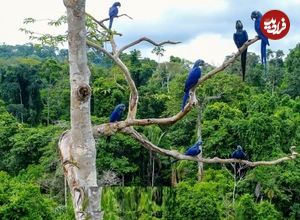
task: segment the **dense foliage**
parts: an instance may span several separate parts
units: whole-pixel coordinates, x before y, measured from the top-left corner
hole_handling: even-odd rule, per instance
[[[105,219],[278,219],[300,219],[300,166],[299,159],[274,166],[248,169],[246,175],[238,184],[234,203],[233,198],[234,180],[226,166],[216,165],[204,165],[204,180],[197,182],[197,164],[189,161],[182,161],[170,166],[171,159],[149,151],[127,136],[117,133],[108,143],[104,137],[97,140],[97,168],[101,184],[125,186],[104,189],[102,206],[105,211]],[[64,194],[64,180],[59,160],[57,142],[61,133],[69,127],[69,81],[67,57],[67,51],[49,47],[44,47],[28,44],[14,46],[0,45],[0,209],[0,219],[73,219],[72,206]],[[182,151],[196,141],[199,128],[197,121],[201,116],[201,132],[204,143],[203,150],[203,157],[228,157],[238,143],[242,145],[252,160],[270,160],[289,154],[290,145],[299,146],[300,138],[300,54],[300,43],[284,58],[282,51],[268,51],[268,70],[266,75],[256,54],[249,52],[246,78],[246,82],[242,82],[238,60],[222,73],[209,80],[198,89],[198,97],[201,109],[195,108],[182,120],[171,126],[153,126],[137,128],[152,142],[164,148]],[[142,58],[139,51],[135,50],[127,54],[122,54],[121,58],[129,68],[140,93],[140,102],[138,108],[138,118],[171,116],[180,111],[183,88],[190,62],[173,56],[169,62],[158,63],[148,58]],[[123,103],[128,105],[129,91],[121,70],[100,54],[89,51],[89,65],[92,73],[91,84],[93,89],[91,108],[93,124],[107,122],[110,113],[116,104]],[[207,64],[203,69],[206,74],[212,67]],[[218,96],[217,100],[208,98],[212,96]]]

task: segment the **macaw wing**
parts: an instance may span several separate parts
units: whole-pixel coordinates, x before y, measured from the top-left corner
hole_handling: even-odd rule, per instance
[[[109,10],[109,16],[112,17],[116,17],[118,14],[118,8],[116,7],[111,7]]]
[[[248,35],[246,30],[243,31],[244,41],[245,39],[244,44],[247,40],[248,42]]]
[[[231,154],[231,158],[235,158],[236,154],[236,151],[235,151]]]
[[[255,21],[255,29],[259,37],[265,44],[269,45],[269,43],[268,38],[264,35],[263,34],[260,28],[260,19],[259,19]]]
[[[258,20],[255,20],[254,27],[256,32],[259,34],[258,32],[262,32],[260,30],[260,19],[256,19]]]
[[[239,44],[238,37],[237,33],[234,33],[233,35],[233,39],[235,44],[237,47],[238,48],[239,48]]]
[[[111,113],[110,118],[110,122],[115,122],[116,120],[117,115],[115,110]]]
[[[196,85],[201,75],[201,72],[200,68],[193,68],[190,72],[188,77],[185,83],[185,90],[183,91],[189,91],[192,87]]]

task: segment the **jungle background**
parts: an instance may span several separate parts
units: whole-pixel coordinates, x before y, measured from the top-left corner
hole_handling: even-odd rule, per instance
[[[228,168],[218,164],[210,165],[205,163],[203,180],[198,181],[198,168],[196,162],[180,161],[171,166],[172,159],[147,150],[128,136],[117,134],[112,137],[109,143],[104,136],[97,141],[97,166],[99,178],[99,185],[103,186],[102,207],[105,219],[287,219],[300,219],[300,164],[298,159],[273,166],[248,169],[246,175],[238,183],[235,202],[233,202],[233,193],[234,181]],[[57,144],[60,134],[69,128],[69,99],[70,95],[67,50],[53,47],[29,44],[12,46],[3,44],[0,47],[0,213],[0,219],[73,219],[72,203],[65,191],[65,183],[59,157]],[[201,108],[196,107],[183,119],[171,126],[153,126],[136,128],[155,144],[164,148],[177,150],[182,152],[198,139],[197,132],[200,125],[203,142],[203,157],[215,157],[228,158],[238,144],[242,145],[252,161],[275,159],[289,154],[290,146],[295,145],[299,152],[300,130],[300,43],[285,55],[281,50],[275,51],[268,50],[268,66],[266,74],[260,62],[260,57],[254,53],[248,53],[246,80],[242,82],[240,72],[240,60],[199,87],[197,95]],[[140,51],[134,50],[127,54],[123,53],[121,57],[129,69],[140,93],[138,118],[164,117],[176,114],[180,109],[184,83],[192,62],[172,56],[168,62],[158,62],[162,54],[158,53],[157,61],[142,57]],[[118,103],[128,104],[129,90],[121,71],[106,56],[89,49],[88,55],[92,78],[91,84],[93,91],[91,102],[93,124],[108,122],[110,113]],[[203,69],[203,75],[215,67],[206,63]],[[219,96],[219,99],[208,99],[213,96]],[[201,114],[201,123],[196,123]],[[228,55],[225,60],[232,56]]]

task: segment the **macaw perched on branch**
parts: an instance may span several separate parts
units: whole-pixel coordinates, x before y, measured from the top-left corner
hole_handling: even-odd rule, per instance
[[[262,14],[258,11],[253,11],[251,14],[251,18],[252,20],[255,19],[254,25],[255,31],[256,31],[258,35],[261,40],[261,61],[265,68],[266,70],[267,57],[266,53],[266,49],[267,45],[270,45],[268,39],[262,32],[260,28],[260,24],[262,16]]]
[[[123,113],[124,112],[126,108],[124,104],[120,104],[116,106],[112,113],[111,113],[109,122],[116,122],[121,120]]]
[[[248,157],[246,153],[245,153],[240,145],[238,145],[236,150],[231,154],[231,158],[242,160],[248,160]],[[232,165],[234,169],[234,174],[239,176],[240,178],[244,176],[246,172],[245,168],[247,167],[243,165],[242,165],[239,163],[234,163],[234,165]]]
[[[118,7],[122,7],[121,6],[120,2],[115,2],[109,9],[109,29],[111,29],[113,22],[113,20],[116,16],[117,18],[118,12]]]
[[[246,153],[245,153],[240,145],[238,145],[236,150],[232,153],[231,157],[235,159],[246,160],[247,158],[247,157]]]
[[[183,111],[187,101],[189,97],[189,92],[192,87],[196,85],[201,76],[201,70],[200,66],[202,66],[204,65],[204,61],[200,59],[195,62],[193,67],[190,71],[187,79],[185,83],[184,93],[182,106],[181,110]]]
[[[111,114],[110,117],[109,122],[114,123],[112,122],[117,122],[121,120],[123,113],[124,112],[126,108],[124,104],[118,104],[114,109]],[[106,142],[110,142],[111,136],[107,136],[106,141]]]
[[[236,45],[238,49],[242,47],[245,42],[248,41],[248,35],[246,31],[247,30],[243,30],[243,25],[241,21],[239,20],[237,20],[236,23],[236,31],[233,35],[233,38]],[[245,80],[245,74],[246,66],[247,52],[247,48],[241,55],[241,60],[242,74],[242,78],[244,82]]]
[[[194,145],[189,148],[188,148],[184,154],[184,155],[191,156],[196,156],[201,153],[202,149],[202,141],[200,140],[198,140]],[[180,159],[177,159],[173,161],[170,163],[172,164],[178,161]]]

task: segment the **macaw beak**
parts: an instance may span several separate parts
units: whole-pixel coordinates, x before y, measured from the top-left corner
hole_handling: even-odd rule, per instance
[[[256,20],[257,15],[256,11],[253,11],[251,14],[251,18],[253,21],[254,17]]]

